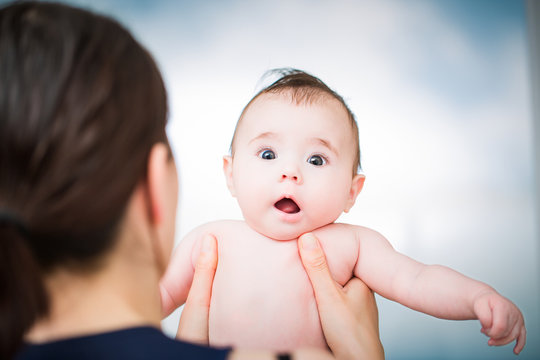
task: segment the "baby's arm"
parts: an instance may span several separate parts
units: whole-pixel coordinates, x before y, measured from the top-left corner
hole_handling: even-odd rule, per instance
[[[200,250],[200,242],[202,234],[198,228],[184,237],[173,253],[169,264],[165,273],[160,282],[160,289],[163,317],[167,316],[173,311],[185,303],[193,279],[194,271],[194,264],[193,259],[196,259]]]
[[[518,354],[525,345],[526,333],[523,317],[519,309],[510,301],[486,284],[467,277],[447,267],[436,265],[425,265],[395,251],[383,236],[369,229],[359,228],[356,235],[360,243],[357,263],[353,273],[382,296],[400,303],[408,307],[440,318],[456,320],[477,319],[481,322],[482,332],[490,338],[488,345],[503,345],[518,339],[513,351]]]

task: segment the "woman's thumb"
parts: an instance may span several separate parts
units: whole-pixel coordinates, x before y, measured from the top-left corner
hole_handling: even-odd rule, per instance
[[[335,286],[334,281],[329,271],[324,252],[317,238],[311,233],[306,233],[301,236],[298,241],[299,243],[299,251],[302,262],[311,282],[316,294],[322,291],[328,292],[328,289]]]

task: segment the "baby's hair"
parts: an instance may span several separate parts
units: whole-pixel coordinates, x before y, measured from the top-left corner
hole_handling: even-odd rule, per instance
[[[358,128],[354,115],[347,105],[342,97],[318,78],[304,71],[292,68],[280,68],[267,71],[261,79],[278,76],[278,79],[258,92],[248,103],[244,108],[237,123],[234,133],[230,148],[231,153],[234,157],[236,135],[240,124],[247,110],[254,101],[262,95],[267,94],[277,94],[290,96],[290,98],[296,105],[309,104],[319,101],[324,101],[330,99],[337,100],[343,107],[347,113],[353,133],[355,152],[355,159],[353,165],[353,176],[361,170]]]

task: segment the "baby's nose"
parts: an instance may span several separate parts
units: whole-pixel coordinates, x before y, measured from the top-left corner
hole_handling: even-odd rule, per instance
[[[302,182],[302,178],[299,171],[289,170],[287,171],[282,172],[281,179],[281,181],[289,180],[299,184]]]
[[[282,177],[283,180],[288,179],[290,179],[294,181],[298,181],[298,176],[296,175],[291,175],[283,174]]]

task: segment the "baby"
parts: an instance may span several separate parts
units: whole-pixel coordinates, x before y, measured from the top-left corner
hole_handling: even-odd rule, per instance
[[[298,236],[312,231],[323,247],[331,273],[339,284],[344,285],[353,277],[358,277],[377,293],[412,309],[445,319],[478,319],[491,345],[503,345],[517,340],[513,351],[518,354],[525,345],[526,335],[523,316],[516,306],[489,286],[469,278],[443,266],[422,264],[396,251],[382,235],[368,228],[334,222],[342,212],[351,209],[364,184],[364,176],[357,173],[360,167],[357,125],[353,115],[341,97],[317,78],[297,70],[282,70],[280,79],[260,92],[247,104],[240,117],[232,140],[231,155],[224,157],[223,166],[229,190],[237,200],[246,221],[223,220],[205,224],[195,229],[183,239],[173,255],[170,266],[161,283],[162,304],[166,315],[185,302],[191,284],[195,263],[203,236],[210,234],[218,239],[219,262],[214,281],[209,318],[209,344],[286,351],[294,348],[311,346],[326,348],[311,284],[301,263],[297,248]]]

